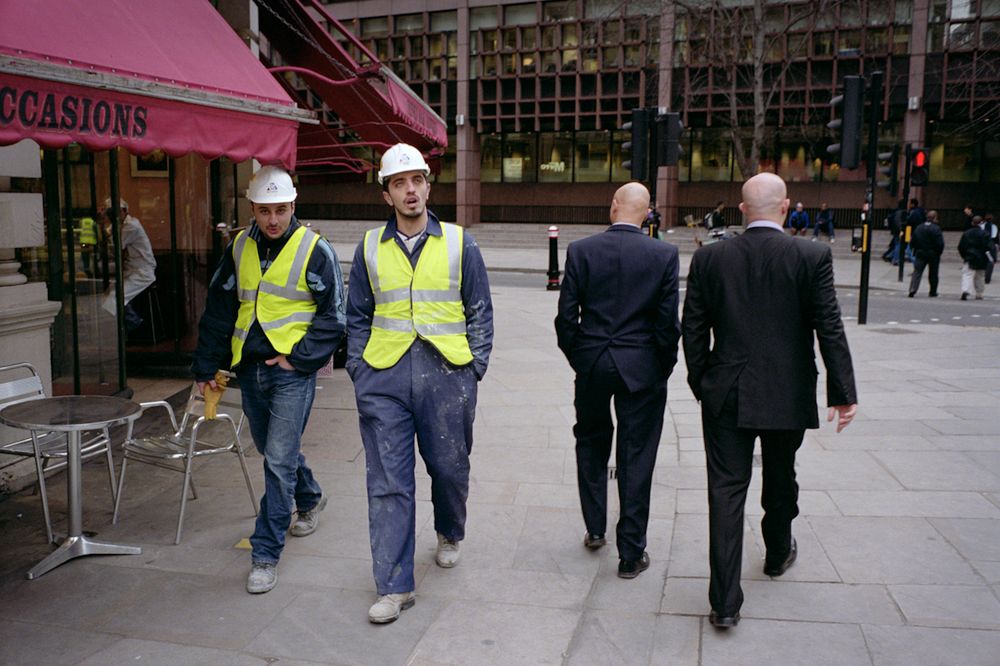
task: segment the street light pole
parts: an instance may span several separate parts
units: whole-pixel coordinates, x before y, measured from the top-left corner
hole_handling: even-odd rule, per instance
[[[880,71],[872,72],[869,90],[870,108],[867,165],[867,184],[865,196],[866,212],[863,216],[862,236],[861,274],[860,279],[858,321],[859,325],[866,324],[867,316],[871,252],[871,227],[874,211],[874,190],[876,186],[878,158],[878,129],[881,118],[881,104],[884,73]]]

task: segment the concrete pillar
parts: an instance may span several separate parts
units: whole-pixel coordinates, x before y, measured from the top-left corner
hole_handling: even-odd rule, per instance
[[[662,5],[659,26],[658,106],[670,111],[673,71],[673,46],[675,26],[675,4],[666,2]],[[678,204],[679,198],[678,167],[660,167],[657,174],[658,209],[662,217],[662,227],[672,227],[678,224]]]
[[[23,141],[12,146],[0,147],[0,365],[26,361],[32,364],[41,375],[47,393],[51,393],[50,328],[61,303],[47,301],[47,285],[42,282],[28,283],[26,277],[18,271],[20,265],[15,259],[14,249],[45,245],[42,194],[11,192],[11,178],[41,178],[41,168],[38,145],[31,141]],[[0,454],[0,493],[16,492],[34,479],[34,460]],[[12,442],[25,436],[24,432],[0,426],[0,444]],[[53,220],[53,224],[61,224],[61,220]]]
[[[929,23],[930,0],[914,0],[911,27],[910,58],[907,91],[908,106],[904,116],[903,141],[917,147],[923,146],[925,138],[926,116],[923,106],[924,92],[924,81],[927,53],[927,36]],[[910,198],[916,197],[923,202],[922,186],[910,189]],[[905,171],[905,162],[901,162],[900,173]]]
[[[476,226],[480,220],[481,189],[480,184],[480,152],[479,137],[475,127],[470,120],[469,97],[469,87],[474,84],[469,78],[470,42],[468,5],[457,8],[458,23],[457,46],[457,115],[455,119],[456,131],[456,222],[466,227]]]

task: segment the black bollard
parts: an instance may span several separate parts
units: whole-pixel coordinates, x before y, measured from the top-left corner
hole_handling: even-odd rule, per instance
[[[558,239],[559,231],[558,227],[553,225],[549,227],[548,231],[549,243],[549,262],[547,290],[560,290],[560,280],[559,282],[560,273],[558,265]]]

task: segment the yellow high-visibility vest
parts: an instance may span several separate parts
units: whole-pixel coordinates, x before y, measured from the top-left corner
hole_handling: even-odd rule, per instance
[[[372,368],[381,369],[393,367],[418,337],[427,340],[453,365],[462,366],[473,362],[466,332],[466,319],[461,295],[463,240],[463,227],[441,222],[442,236],[428,236],[415,267],[393,238],[382,240],[385,227],[367,231],[364,240],[364,256],[375,305],[371,334],[362,357]]]
[[[319,239],[319,235],[304,227],[299,227],[292,234],[272,264],[262,275],[257,244],[243,229],[233,243],[233,254],[236,271],[236,279],[240,304],[235,327],[231,340],[232,368],[241,360],[244,342],[254,321],[259,321],[264,334],[278,353],[289,354],[297,342],[303,338],[316,312],[316,303],[306,281],[306,269],[312,253]]]
[[[96,245],[98,240],[97,233],[97,225],[93,218],[89,217],[83,217],[80,221],[79,243],[83,245]]]

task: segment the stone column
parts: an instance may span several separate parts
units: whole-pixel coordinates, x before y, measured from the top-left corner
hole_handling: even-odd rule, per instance
[[[38,145],[31,141],[23,141],[13,146],[0,147],[0,365],[22,362],[30,362],[41,375],[47,393],[51,393],[50,328],[61,303],[47,301],[47,285],[41,282],[28,283],[26,276],[19,272],[20,265],[15,259],[15,248],[37,247],[45,244],[42,194],[11,192],[11,178],[41,178],[41,168]],[[34,460],[0,454],[0,493],[16,492],[30,483],[34,477]],[[0,427],[0,443],[7,443],[23,437],[24,432]]]
[[[675,26],[675,5],[671,2],[663,2],[659,25],[658,106],[669,111],[675,111],[671,106],[671,98],[673,67],[673,45]],[[662,167],[657,170],[658,209],[661,214],[663,228],[676,226],[678,219],[678,199],[679,195],[678,178],[678,167]],[[681,141],[684,146],[684,134]]]
[[[455,125],[456,129],[456,222],[468,228],[477,225],[480,220],[480,153],[479,138],[474,125],[470,120],[469,91],[474,82],[470,80],[470,50],[469,11],[468,6],[462,6],[457,9],[458,22],[457,45],[457,92]]]

